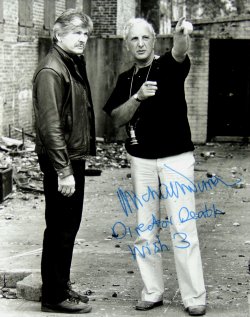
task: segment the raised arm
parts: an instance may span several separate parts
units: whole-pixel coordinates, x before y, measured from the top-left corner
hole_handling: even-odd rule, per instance
[[[178,62],[183,62],[186,56],[187,52],[189,48],[190,40],[189,35],[192,31],[193,28],[191,23],[185,21],[185,17],[182,17],[178,22],[175,28],[174,38],[174,42],[172,50],[172,55],[174,59]]]

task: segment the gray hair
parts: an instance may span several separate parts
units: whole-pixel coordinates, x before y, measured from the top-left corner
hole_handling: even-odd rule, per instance
[[[90,34],[93,30],[93,23],[90,17],[82,11],[75,9],[68,9],[61,14],[54,23],[52,35],[52,39],[54,43],[58,42],[57,35],[57,34],[64,35],[72,31],[76,28],[78,27],[87,28]]]
[[[131,28],[132,27],[138,24],[143,24],[148,27],[150,31],[155,38],[156,34],[152,25],[146,20],[142,18],[132,18],[126,23],[123,29],[123,36],[124,40],[127,40],[128,35]]]

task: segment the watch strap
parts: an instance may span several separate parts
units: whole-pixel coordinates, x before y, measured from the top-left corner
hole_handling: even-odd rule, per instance
[[[143,101],[138,98],[138,94],[136,94],[133,96],[136,101],[141,102]]]

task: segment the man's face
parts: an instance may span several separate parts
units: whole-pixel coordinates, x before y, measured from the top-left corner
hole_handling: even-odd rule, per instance
[[[130,52],[136,61],[147,61],[153,53],[154,49],[155,38],[153,34],[149,30],[148,26],[140,23],[131,27],[127,38],[127,47]]]
[[[80,27],[76,27],[75,29],[66,34],[59,36],[59,40],[58,44],[62,49],[68,53],[73,54],[79,55],[83,53],[85,49],[89,34],[88,30],[89,29]]]

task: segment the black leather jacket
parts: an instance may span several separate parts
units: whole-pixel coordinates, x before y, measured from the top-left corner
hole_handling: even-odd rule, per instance
[[[78,57],[69,55],[55,44],[50,51],[40,64],[35,72],[33,80],[33,102],[36,124],[36,151],[38,155],[43,154],[48,155],[59,177],[64,177],[73,174],[71,164],[71,160],[76,160],[83,159],[88,155],[95,155],[95,135],[94,114],[90,89],[86,73],[85,62]]]

